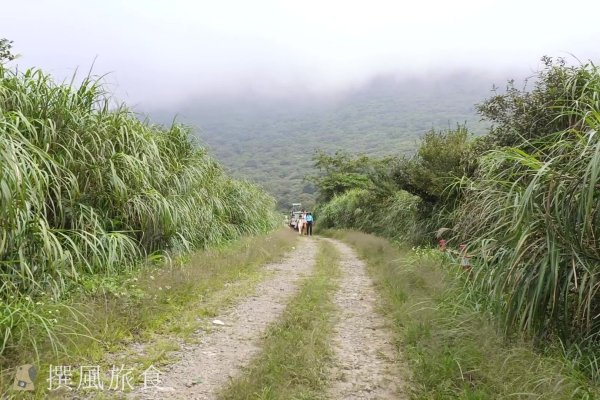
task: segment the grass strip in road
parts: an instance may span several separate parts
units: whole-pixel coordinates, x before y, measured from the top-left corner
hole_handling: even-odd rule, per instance
[[[600,398],[599,388],[587,379],[557,351],[550,350],[541,355],[526,338],[506,337],[496,329],[492,315],[480,311],[482,299],[465,289],[464,280],[459,267],[447,263],[435,249],[403,249],[382,238],[357,232],[337,231],[329,233],[354,247],[368,266],[368,270],[382,299],[381,307],[392,322],[398,349],[413,371],[413,399],[587,399]]]
[[[220,394],[220,398],[229,400],[250,399],[322,399],[328,384],[327,368],[332,356],[330,345],[332,330],[332,316],[335,311],[333,300],[333,294],[338,285],[337,279],[339,275],[338,254],[335,248],[329,243],[321,241],[319,247],[314,274],[304,281],[299,292],[287,306],[281,319],[268,329],[261,354],[247,367],[244,375],[232,381],[228,387]]]
[[[178,348],[177,342],[192,338],[191,334],[205,324],[201,317],[211,317],[236,299],[249,293],[266,274],[263,265],[278,260],[296,244],[299,237],[289,230],[284,229],[270,234],[248,237],[221,247],[197,252],[182,258],[174,259],[165,265],[146,268],[135,273],[105,278],[90,278],[82,283],[81,291],[58,303],[37,305],[39,312],[51,311],[62,327],[56,330],[54,339],[61,345],[57,354],[41,331],[32,330],[30,335],[38,335],[39,363],[31,349],[24,347],[12,350],[10,358],[0,358],[0,397],[20,395],[10,389],[16,366],[34,362],[38,368],[37,392],[26,398],[46,398],[49,394],[46,390],[49,365],[61,366],[98,365],[107,371],[111,365],[124,365],[141,372],[150,365],[159,366],[166,361],[168,352]]]

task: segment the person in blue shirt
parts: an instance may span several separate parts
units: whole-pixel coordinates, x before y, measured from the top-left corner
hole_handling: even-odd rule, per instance
[[[314,220],[314,219],[311,213],[309,211],[306,215],[305,221],[306,223],[306,229],[307,235],[312,236],[312,231]]]

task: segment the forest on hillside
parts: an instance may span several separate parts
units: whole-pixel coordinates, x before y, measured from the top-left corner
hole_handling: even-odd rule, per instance
[[[490,94],[494,84],[504,80],[491,75],[484,76],[466,72],[458,73],[430,78],[398,79],[388,76],[380,77],[363,86],[326,99],[303,96],[274,99],[249,95],[245,97],[199,99],[183,104],[177,116],[178,121],[191,125],[199,137],[234,176],[248,179],[259,184],[276,197],[279,209],[287,210],[292,202],[301,202],[310,208],[315,202],[315,188],[305,177],[314,173],[313,158],[317,149],[331,153],[340,148],[350,152],[376,156],[399,153],[410,154],[417,148],[419,138],[432,128],[443,129],[466,123],[472,133],[484,133],[486,126],[474,108]],[[169,124],[176,113],[162,109],[150,113],[153,118]]]

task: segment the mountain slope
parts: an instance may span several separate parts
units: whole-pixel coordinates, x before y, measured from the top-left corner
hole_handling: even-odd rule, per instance
[[[278,199],[280,208],[286,209],[290,203],[300,201],[310,206],[314,200],[314,188],[303,178],[313,172],[311,159],[315,149],[334,151],[340,149],[374,155],[411,153],[420,135],[432,128],[441,129],[463,122],[476,134],[486,129],[475,112],[475,104],[489,96],[493,80],[470,74],[456,74],[442,77],[436,80],[410,79],[398,80],[388,77],[375,78],[365,86],[326,98],[307,95],[299,95],[277,98],[250,94],[234,98],[198,98],[179,107],[178,121],[194,125],[202,141],[212,149],[218,159],[236,176],[247,178],[262,185]],[[152,113],[152,118],[169,122],[175,114],[166,109]]]

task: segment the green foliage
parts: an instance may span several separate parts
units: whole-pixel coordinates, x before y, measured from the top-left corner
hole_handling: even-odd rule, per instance
[[[597,295],[600,265],[600,158],[600,69],[592,64],[571,66],[545,58],[545,68],[539,73],[531,91],[520,91],[509,85],[507,94],[494,96],[480,106],[480,112],[494,124],[487,136],[471,140],[463,127],[447,132],[432,131],[425,135],[416,155],[412,159],[402,158],[391,166],[386,182],[392,181],[398,189],[417,196],[417,214],[400,214],[395,223],[400,232],[412,232],[413,243],[426,242],[442,227],[451,248],[466,242],[476,273],[466,292],[477,293],[488,300],[483,305],[498,316],[506,333],[524,332],[544,344],[557,337],[563,341],[567,353],[575,357],[577,365],[591,376],[600,376],[596,355],[600,341],[600,301]],[[387,201],[388,197],[365,191],[350,191],[319,207],[327,226],[355,228],[395,238],[400,236],[388,230],[379,215],[392,215],[393,209]],[[374,227],[365,220],[377,222]]]
[[[319,223],[321,227],[326,228],[338,227],[341,228],[350,228],[364,221],[363,206],[368,202],[370,191],[362,189],[353,189],[336,196],[330,201],[318,208]]]
[[[4,38],[0,38],[0,65],[8,61],[13,61],[16,57],[12,52],[12,44],[13,42],[8,40]]]
[[[333,156],[318,151],[315,156],[315,168],[321,171],[321,175],[310,178],[315,184],[320,202],[317,211],[320,228],[354,228],[369,232],[381,234],[394,239],[414,241],[423,235],[417,227],[417,215],[422,202],[418,197],[398,188],[389,171],[389,166],[394,160],[390,158],[375,159],[362,155],[353,156],[347,153],[338,151]]]
[[[320,224],[324,227],[355,228],[371,233],[375,233],[397,240],[403,240],[416,244],[428,241],[427,232],[437,229],[434,225],[446,217],[444,213],[450,213],[459,194],[454,186],[451,191],[447,188],[466,173],[471,162],[468,157],[470,148],[468,131],[463,125],[454,130],[437,131],[432,129],[424,135],[416,154],[412,157],[369,159],[363,156],[352,157],[344,153],[336,153],[335,157],[316,153],[321,156],[316,158],[316,167],[324,171],[325,175],[318,178],[316,184],[321,202],[318,209]],[[361,183],[353,186],[348,184],[355,175],[356,171],[360,171]]]
[[[319,226],[323,228],[340,228],[359,229],[366,232],[379,234],[400,241],[414,241],[423,235],[417,222],[418,210],[420,202],[419,198],[401,190],[395,192],[391,195],[379,199],[374,191],[362,189],[354,189],[336,196],[329,202],[321,206],[317,210],[319,221]]]
[[[48,292],[57,298],[87,274],[115,274],[131,268],[153,252],[187,250],[221,243],[245,235],[269,230],[274,227],[273,199],[252,184],[231,179],[214,160],[191,140],[189,131],[179,124],[166,128],[142,122],[124,106],[112,109],[99,82],[87,78],[77,87],[56,84],[40,70],[28,70],[22,73],[14,72],[0,66],[0,244],[0,301],[28,296],[34,298]],[[15,326],[12,309],[3,309],[1,330],[10,333]],[[9,341],[10,334],[0,344],[0,354]]]
[[[566,340],[590,340],[597,342],[600,329],[596,317],[600,311],[600,303],[596,294],[600,270],[600,247],[596,239],[600,236],[600,143],[597,133],[600,128],[600,70],[592,65],[583,65],[576,69],[560,67],[565,96],[554,101],[554,105],[560,105],[560,120],[570,121],[570,128],[557,132],[539,133],[537,140],[529,140],[516,147],[509,147],[494,151],[481,159],[477,179],[469,181],[465,188],[464,201],[460,208],[455,229],[462,239],[470,241],[474,250],[481,254],[478,283],[496,297],[499,310],[505,317],[508,328],[520,328],[539,335],[555,334]]]
[[[317,151],[313,157],[314,165],[320,174],[308,178],[315,186],[318,192],[318,196],[317,200],[324,203],[330,201],[335,195],[340,194],[352,189],[367,189],[370,185],[370,181],[367,175],[372,163],[370,159],[364,155],[360,155],[355,157],[346,152],[336,151],[334,155],[329,155],[322,151]]]
[[[491,122],[492,126],[484,141],[480,143],[481,151],[491,148],[509,146],[521,146],[531,140],[535,140],[545,136],[549,133],[556,132],[569,128],[573,122],[563,111],[564,103],[566,99],[575,100],[581,95],[583,87],[569,86],[568,82],[573,77],[580,74],[582,78],[587,74],[586,69],[573,66],[567,66],[564,59],[559,59],[555,61],[549,57],[543,57],[544,68],[537,73],[531,89],[518,89],[512,80],[508,82],[504,93],[495,95],[478,105],[478,111],[486,119]]]
[[[400,188],[409,192],[432,204],[437,204],[446,193],[448,186],[464,175],[468,164],[469,134],[465,126],[459,126],[454,130],[437,131],[432,129],[424,135],[415,155],[411,158],[400,158],[393,167],[391,172],[392,178]]]

